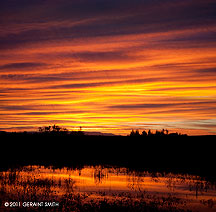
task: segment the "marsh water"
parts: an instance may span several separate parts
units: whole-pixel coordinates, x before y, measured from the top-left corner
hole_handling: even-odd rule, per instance
[[[0,187],[1,195],[4,195],[4,200],[23,201],[44,200],[51,199],[57,201],[64,195],[69,192],[82,195],[82,201],[88,202],[91,201],[99,201],[105,198],[110,202],[115,201],[118,199],[127,199],[131,201],[141,199],[148,203],[156,203],[162,207],[166,207],[173,206],[179,209],[204,212],[211,212],[216,211],[216,186],[214,182],[211,182],[198,176],[185,174],[162,173],[143,171],[131,171],[126,168],[97,166],[85,166],[81,168],[70,168],[66,167],[62,168],[57,168],[34,165],[35,166],[24,166],[17,169],[0,172]]]

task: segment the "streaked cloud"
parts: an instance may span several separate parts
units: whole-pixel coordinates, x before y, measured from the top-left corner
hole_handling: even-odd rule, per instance
[[[0,11],[0,112],[1,116],[0,129],[15,130],[31,130],[43,125],[54,123],[73,129],[82,126],[84,130],[109,132],[124,134],[133,128],[146,129],[151,128],[156,129],[167,128],[193,134],[216,134],[216,94],[215,90],[216,76],[216,61],[215,57],[216,47],[216,0],[153,0],[48,0],[21,0],[17,1],[7,0],[2,0]]]

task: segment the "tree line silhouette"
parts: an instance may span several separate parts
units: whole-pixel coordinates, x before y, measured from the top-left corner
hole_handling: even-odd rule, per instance
[[[40,133],[51,134],[68,134],[78,136],[84,136],[85,134],[83,130],[82,132],[82,127],[77,131],[70,131],[66,128],[61,127],[54,124],[54,125],[51,126],[39,127],[39,131]],[[129,135],[130,136],[166,136],[187,136],[187,134],[182,134],[177,132],[173,133],[169,133],[169,130],[165,129],[160,130],[156,130],[155,133],[150,129],[147,131],[145,131],[145,130],[140,133],[138,129],[136,130],[134,130],[132,129]]]
[[[58,135],[81,136],[90,136],[87,134],[82,130],[82,127],[78,128],[80,129],[75,131],[70,131],[66,128],[58,126],[59,125],[54,124],[54,125],[45,126],[41,127],[38,127],[38,132],[31,132],[29,133],[25,131],[26,132],[11,132],[11,133],[3,131],[0,131],[0,135],[11,134],[15,134],[19,135],[24,134],[22,135],[30,134],[35,135],[39,134],[44,135]],[[169,132],[167,129],[157,130],[155,132],[150,129],[146,131],[147,130],[143,130],[141,133],[138,129],[136,130],[132,129],[129,135],[126,136],[139,136],[148,137],[157,136],[155,137],[162,136],[187,136],[187,134],[182,134],[177,132],[173,133],[169,133]]]
[[[40,133],[47,134],[56,134],[60,135],[58,134],[66,135],[79,136],[83,136],[85,135],[83,131],[82,132],[82,127],[79,127],[81,128],[77,131],[70,131],[66,128],[61,127],[54,124],[55,125],[50,126],[40,127],[38,129]]]
[[[187,136],[187,134],[182,134],[177,132],[173,133],[169,133],[169,131],[167,129],[157,130],[156,129],[155,133],[149,129],[150,130],[146,131],[145,130],[140,133],[138,129],[136,130],[134,130],[132,129],[129,135],[130,136]]]

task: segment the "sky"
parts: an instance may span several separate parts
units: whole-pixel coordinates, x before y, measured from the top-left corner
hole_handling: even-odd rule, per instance
[[[129,134],[131,129],[167,129],[171,132],[177,131],[191,135],[210,134],[216,134],[216,0],[210,0],[45,0],[1,0],[0,5],[0,130],[13,131],[34,131],[39,127],[54,124],[73,130],[77,129],[81,126],[84,131],[97,131],[124,135]]]

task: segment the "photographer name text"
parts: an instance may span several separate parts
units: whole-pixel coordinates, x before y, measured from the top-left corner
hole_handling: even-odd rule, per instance
[[[5,202],[4,205],[6,207],[26,207],[24,208],[29,207],[58,207],[59,205],[59,203],[57,202],[17,202],[13,201],[15,202]]]

